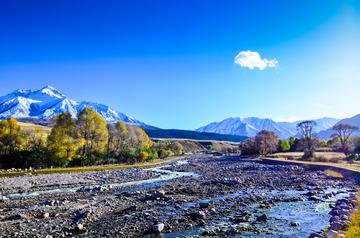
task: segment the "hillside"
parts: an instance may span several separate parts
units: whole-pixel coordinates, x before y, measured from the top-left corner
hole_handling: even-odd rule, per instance
[[[29,123],[19,122],[18,122],[20,126],[23,131],[31,133],[37,131],[44,135],[46,135],[50,134],[51,130],[51,128],[50,127],[38,125]]]
[[[239,142],[244,140],[248,137],[243,136],[231,135],[215,133],[209,133],[201,132],[186,130],[166,129],[148,128],[144,128],[144,129],[148,135],[152,138],[174,138],[183,139],[204,140],[229,141],[230,142]]]

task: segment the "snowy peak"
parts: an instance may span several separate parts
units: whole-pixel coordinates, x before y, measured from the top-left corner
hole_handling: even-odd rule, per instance
[[[115,110],[108,106],[101,104],[89,102],[77,102],[68,98],[52,86],[46,86],[38,90],[33,91],[20,89],[4,96],[0,97],[0,119],[11,117],[20,118],[50,119],[61,113],[68,112],[75,118],[85,107],[90,107],[99,113],[106,121],[110,122],[123,121],[127,123],[138,125],[145,125],[145,124],[137,120]]]
[[[46,95],[47,96],[52,98],[56,98],[61,99],[65,97],[66,96],[62,94],[53,87],[49,86],[46,86],[41,89],[35,92],[33,96],[35,96],[37,94],[44,96]]]
[[[214,122],[200,128],[196,131],[203,132],[216,133],[223,134],[227,134],[252,137],[262,130],[266,130],[275,132],[280,138],[288,138],[297,134],[297,130],[296,126],[298,122],[277,122],[271,119],[266,118],[264,119],[256,117],[248,117],[244,118],[229,118],[224,120],[220,122]],[[332,118],[322,118],[315,120],[317,124],[316,132],[322,131],[332,127],[334,125],[340,120]]]

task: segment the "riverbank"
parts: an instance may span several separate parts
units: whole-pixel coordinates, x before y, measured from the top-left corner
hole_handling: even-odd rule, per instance
[[[325,169],[327,168],[342,169],[346,170],[350,172],[360,173],[360,166],[357,162],[357,164],[343,163],[320,162],[301,161],[299,160],[290,160],[283,158],[271,158],[265,157],[267,158],[258,158],[262,161],[266,163],[279,163],[296,164],[309,165],[322,167]]]
[[[167,165],[145,169],[133,169],[85,173],[40,175],[1,179],[3,188],[16,183],[20,189],[25,183],[26,193],[8,189],[0,193],[6,198],[1,202],[0,217],[0,234],[11,237],[43,237],[47,235],[54,237],[70,236],[81,237],[139,237],[144,236],[155,237],[158,232],[162,232],[162,237],[177,237],[181,236],[212,235],[217,237],[246,235],[248,237],[255,237],[261,234],[271,237],[287,236],[297,238],[303,237],[322,230],[330,225],[330,206],[335,207],[337,200],[348,201],[355,193],[355,183],[350,179],[344,180],[331,177],[318,170],[308,170],[302,166],[294,165],[272,165],[262,164],[250,159],[235,157],[221,157],[206,155],[193,155],[190,159],[177,161]],[[72,182],[60,185],[60,181]]]
[[[70,167],[64,168],[53,168],[35,169],[17,170],[19,169],[0,170],[0,178],[5,177],[29,176],[43,175],[48,174],[76,173],[91,172],[96,172],[114,170],[120,170],[134,168],[147,168],[161,165],[174,162],[182,158],[181,156],[176,156],[178,157],[174,157],[166,159],[158,159],[150,161],[140,163],[130,164],[112,164],[93,166]]]

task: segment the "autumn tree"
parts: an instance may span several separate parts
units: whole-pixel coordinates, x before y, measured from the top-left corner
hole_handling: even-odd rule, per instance
[[[240,149],[242,155],[253,155],[257,154],[255,138],[250,138],[240,143],[239,149]]]
[[[314,129],[316,125],[316,122],[311,120],[305,120],[307,121],[303,121],[297,124],[297,128],[304,142],[305,152],[304,157],[313,157],[316,145],[316,139],[314,135]]]
[[[15,119],[11,117],[6,120],[0,121],[0,154],[6,155],[21,149],[23,142],[23,134],[20,127],[18,123]]]
[[[77,150],[79,149],[79,142],[76,137],[76,126],[74,121],[69,113],[65,112],[65,113],[58,115],[55,119],[55,125],[52,129],[50,134],[48,138],[48,148],[55,160],[61,165],[65,165],[74,158],[75,158],[77,154]]]
[[[25,149],[28,151],[35,151],[37,152],[45,150],[47,139],[47,134],[43,133],[39,128],[35,128],[34,130],[24,132],[25,145]]]
[[[271,153],[276,152],[278,143],[278,139],[277,135],[273,132],[271,131],[261,130],[255,137],[255,142],[256,148],[260,155],[266,155]]]
[[[358,127],[346,124],[344,124],[340,123],[332,127],[332,128],[335,133],[330,137],[335,138],[337,138],[339,141],[341,146],[341,150],[345,153],[347,154],[349,151],[350,138],[355,131],[358,130]]]
[[[108,132],[106,122],[97,112],[90,108],[86,108],[78,115],[78,119],[76,123],[78,135],[80,139],[82,146],[81,154],[82,158],[89,162],[94,159],[95,155],[99,156],[99,155],[104,153],[105,151],[108,139]]]

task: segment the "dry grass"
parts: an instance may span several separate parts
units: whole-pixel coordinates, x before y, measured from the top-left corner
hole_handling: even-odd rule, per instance
[[[33,124],[29,123],[18,122],[18,123],[23,131],[30,133],[35,132],[36,130],[42,134],[46,136],[50,134],[51,130],[51,128],[49,127],[38,125]]]
[[[346,232],[345,237],[346,238],[360,238],[360,189],[358,190],[357,203],[357,208],[353,214],[352,213],[351,220],[350,218],[351,223]]]
[[[334,152],[315,152],[315,158],[313,158],[312,162],[317,162],[315,161],[324,162],[342,162],[340,161],[346,158],[346,156],[344,153]],[[282,153],[276,153],[271,155],[271,157],[278,158],[285,158],[291,160],[297,160],[301,159],[304,153],[302,152],[284,152]]]
[[[346,169],[353,171],[360,172],[360,167],[358,163],[352,163],[352,164],[345,162],[338,163],[328,162],[322,162],[316,161],[318,162],[308,161],[294,160],[290,160],[285,158],[279,157],[270,157],[266,158],[262,158],[265,160],[271,160],[276,161],[293,163],[315,165],[323,165]]]
[[[332,177],[339,178],[339,179],[343,179],[344,177],[342,174],[337,172],[333,170],[328,169],[324,171],[324,173]]]

